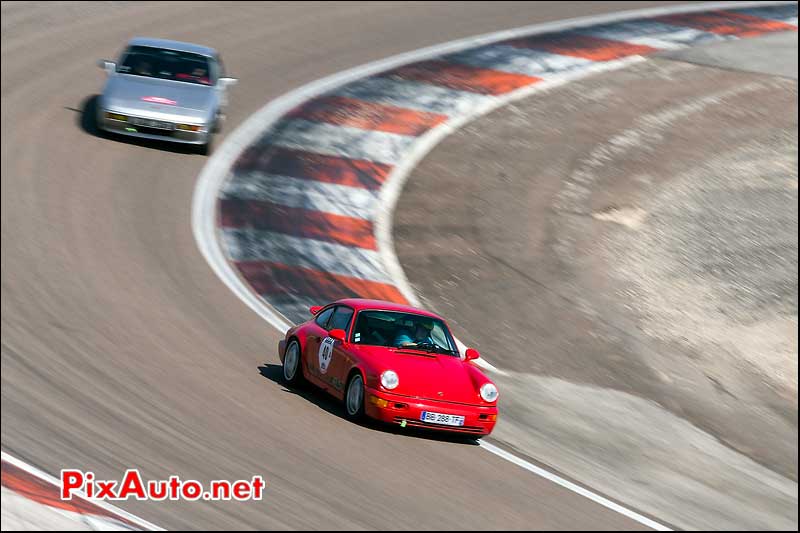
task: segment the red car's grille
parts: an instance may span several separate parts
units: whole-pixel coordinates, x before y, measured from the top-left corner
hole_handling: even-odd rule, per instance
[[[461,402],[446,400],[439,398],[433,398],[425,396],[415,396],[404,394],[394,393],[394,396],[406,398],[410,400],[418,400],[426,403],[431,403],[441,405],[446,407],[455,406],[485,407],[492,407],[492,405],[479,405],[474,402]]]
[[[443,430],[459,432],[475,434],[481,434],[485,433],[485,428],[478,426],[452,426],[428,423],[424,423],[418,420],[404,418],[402,417],[394,417],[394,421],[397,423],[402,423],[405,419],[407,427],[408,426],[431,429],[441,429]]]

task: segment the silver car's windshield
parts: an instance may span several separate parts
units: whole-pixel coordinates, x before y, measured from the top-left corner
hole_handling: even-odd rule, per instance
[[[123,54],[123,58],[116,72],[132,75],[165,79],[204,85],[212,85],[214,81],[210,69],[210,61],[208,57],[198,54],[161,48],[145,46],[132,46]]]

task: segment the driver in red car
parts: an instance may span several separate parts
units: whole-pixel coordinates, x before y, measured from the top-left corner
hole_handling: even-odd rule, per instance
[[[394,341],[393,346],[398,347],[412,347],[424,343],[434,344],[431,336],[431,332],[434,326],[433,321],[425,320],[419,320],[415,324],[413,334],[410,328],[404,328],[399,331]]]

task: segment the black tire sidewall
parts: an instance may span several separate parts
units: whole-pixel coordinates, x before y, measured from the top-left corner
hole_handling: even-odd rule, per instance
[[[221,114],[218,111],[216,114],[215,112],[213,126],[210,131],[214,134],[217,134],[221,132],[223,124],[221,123],[223,122]]]
[[[303,382],[302,361],[302,351],[298,341],[292,339],[287,346],[284,354],[282,374],[283,379],[288,385],[298,386]],[[286,355],[289,351],[292,345],[297,345],[298,353],[297,366],[293,377],[290,381],[286,377],[285,369],[286,361]]]
[[[201,145],[197,145],[198,149],[197,150],[200,154],[204,156],[208,156],[212,153],[214,144],[214,140],[215,134],[209,133],[206,143]]]
[[[362,420],[365,416],[365,410],[366,392],[363,377],[358,373],[354,373],[348,381],[345,393],[344,413],[347,418],[354,421]],[[355,414],[350,414],[348,407],[348,401],[350,389],[357,377],[360,378],[361,388],[362,388],[361,399],[361,403],[358,410]]]

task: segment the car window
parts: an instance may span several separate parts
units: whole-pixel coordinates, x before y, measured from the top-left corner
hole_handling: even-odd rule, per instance
[[[357,344],[391,347],[400,347],[411,343],[441,352],[453,355],[459,355],[451,335],[444,322],[435,318],[409,313],[371,310],[359,312],[353,336],[353,342]]]
[[[351,308],[344,306],[338,306],[329,324],[329,330],[340,329],[347,331],[354,312]]]
[[[331,307],[318,314],[315,320],[316,324],[323,328],[327,330],[327,324],[329,319],[333,313],[335,308]]]
[[[147,77],[165,79],[203,85],[212,85],[209,61],[208,57],[198,54],[155,47],[135,45],[128,48],[123,55],[123,59],[117,69],[117,73]]]

